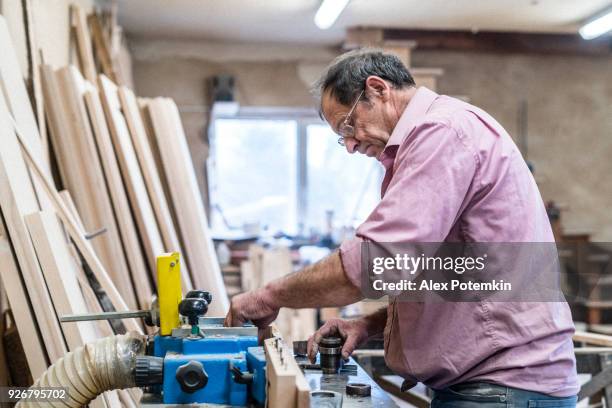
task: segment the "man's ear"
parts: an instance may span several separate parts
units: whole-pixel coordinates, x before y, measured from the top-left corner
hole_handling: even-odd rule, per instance
[[[369,98],[375,96],[385,100],[390,97],[390,87],[388,83],[383,79],[379,76],[371,75],[366,80],[366,96]]]

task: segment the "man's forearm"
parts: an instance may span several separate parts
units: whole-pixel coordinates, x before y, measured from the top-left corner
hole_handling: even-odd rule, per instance
[[[278,307],[301,308],[329,307],[349,305],[363,299],[360,289],[354,286],[348,279],[343,269],[339,253],[337,251],[322,260],[297,272],[271,282],[264,288],[265,296]]]

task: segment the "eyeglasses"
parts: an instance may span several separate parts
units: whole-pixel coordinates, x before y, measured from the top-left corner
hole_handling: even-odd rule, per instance
[[[364,93],[363,89],[355,101],[344,120],[339,127],[338,132],[339,136],[338,143],[342,146],[346,145],[344,139],[348,137],[349,138],[354,137],[355,130],[353,125],[349,124],[352,115]]]

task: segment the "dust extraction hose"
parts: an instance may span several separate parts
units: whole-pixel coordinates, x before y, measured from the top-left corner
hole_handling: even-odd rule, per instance
[[[68,391],[68,399],[60,402],[39,405],[78,407],[85,406],[103,392],[111,390],[129,388],[136,386],[134,373],[137,357],[144,354],[146,343],[146,337],[136,333],[129,333],[125,335],[119,335],[103,338],[68,353],[48,368],[32,387],[66,387]],[[33,404],[18,403],[17,407],[24,408]]]

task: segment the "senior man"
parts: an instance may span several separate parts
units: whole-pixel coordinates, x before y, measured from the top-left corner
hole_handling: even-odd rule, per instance
[[[554,242],[553,235],[537,186],[518,150],[503,127],[483,110],[456,99],[438,94],[424,87],[417,88],[410,73],[397,57],[375,50],[362,50],[341,55],[331,64],[318,83],[321,99],[320,111],[349,153],[361,153],[380,161],[386,170],[382,186],[382,199],[351,240],[344,241],[339,250],[314,265],[270,283],[263,288],[233,297],[226,325],[239,325],[250,320],[262,328],[273,321],[281,307],[300,308],[344,306],[363,299],[361,273],[361,242]],[[345,340],[342,352],[346,359],[358,345],[375,336],[384,335],[386,364],[404,379],[405,388],[421,382],[434,390],[433,407],[469,407],[481,404],[491,407],[575,407],[578,387],[572,340],[574,326],[566,302],[399,302],[393,299],[388,306],[369,316],[352,320],[335,319],[325,323],[309,341],[309,354],[313,357],[322,336],[339,333]]]

